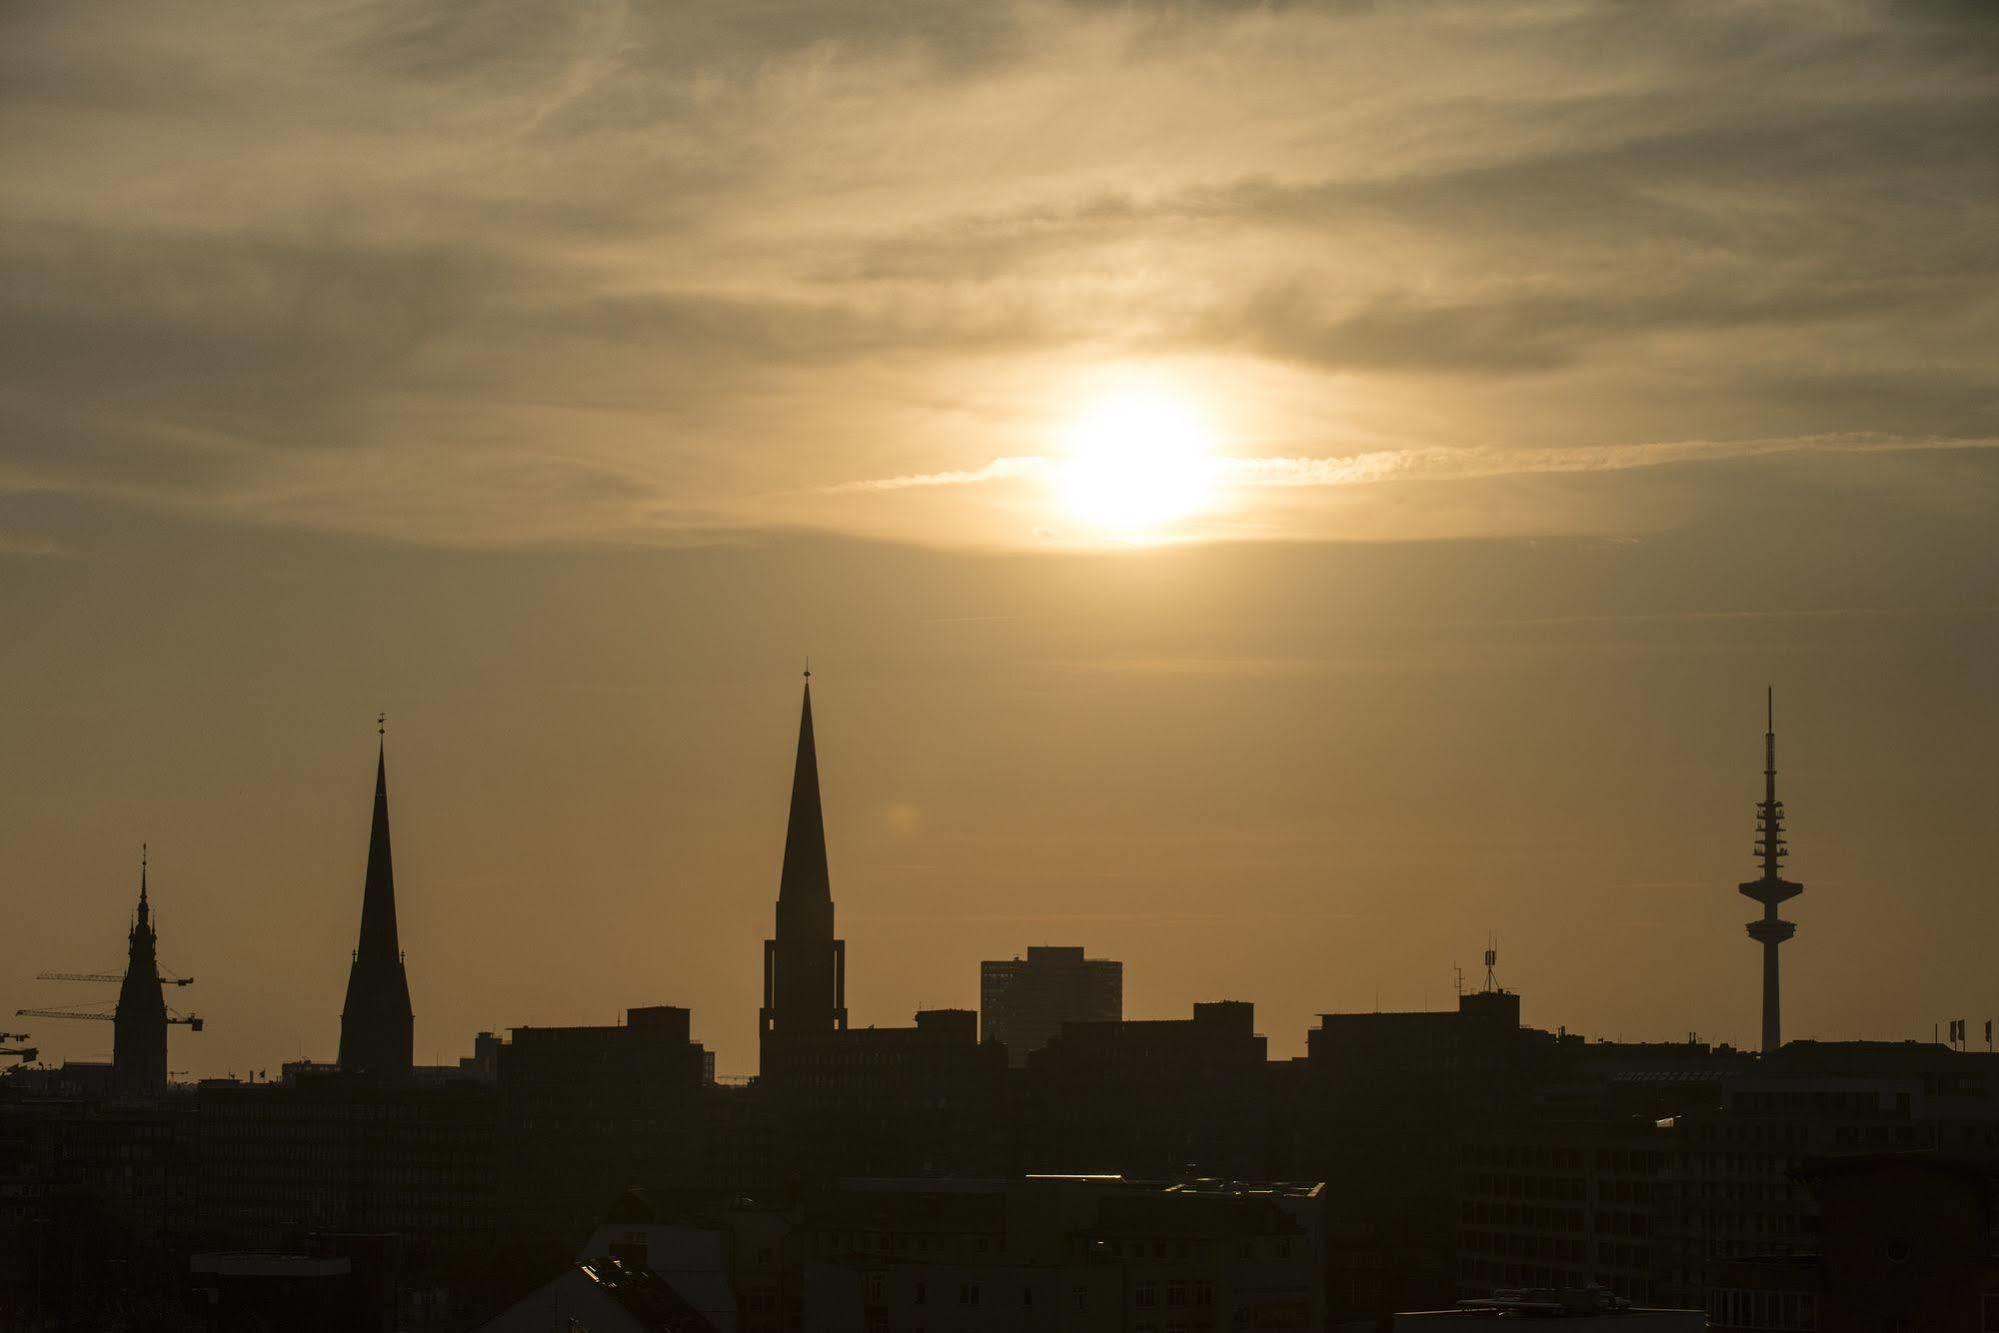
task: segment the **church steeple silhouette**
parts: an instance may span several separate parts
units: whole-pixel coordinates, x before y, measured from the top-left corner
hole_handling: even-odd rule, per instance
[[[113,1082],[117,1095],[129,1097],[158,1097],[167,1084],[167,1017],[157,961],[155,928],[152,923],[147,886],[148,856],[142,847],[141,889],[129,937],[128,967],[121,986],[114,1019]]]
[[[390,1079],[408,1077],[413,1065],[413,1015],[405,967],[398,940],[386,781],[385,740],[380,743],[359,938],[353,959],[342,1016],[339,1063],[342,1070]],[[378,717],[378,736],[384,733],[384,719]]]
[[[848,1015],[844,1004],[844,941],[834,937],[834,917],[818,776],[808,666],[804,692],[776,914],[775,937],[765,942],[763,1005],[760,1012],[761,1063],[766,1076],[783,1064],[783,1048],[789,1040],[845,1029]]]

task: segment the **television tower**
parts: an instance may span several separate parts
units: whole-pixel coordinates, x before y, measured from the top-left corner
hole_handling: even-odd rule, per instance
[[[1763,946],[1763,977],[1762,1052],[1771,1053],[1782,1045],[1778,946],[1793,937],[1797,926],[1778,917],[1778,905],[1804,892],[1803,885],[1782,878],[1781,864],[1787,854],[1784,837],[1783,806],[1776,793],[1774,714],[1774,690],[1766,694],[1766,758],[1764,799],[1758,805],[1759,852],[1763,875],[1738,887],[1741,894],[1764,905],[1764,916],[1747,924],[1747,934]]]

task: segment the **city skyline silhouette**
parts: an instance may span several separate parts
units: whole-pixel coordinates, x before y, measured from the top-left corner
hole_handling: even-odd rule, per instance
[[[392,962],[399,980],[404,957],[396,941],[397,927],[393,882],[393,865],[388,847],[388,812],[386,778],[386,740],[378,746],[372,826],[368,841],[365,891],[358,897],[363,906],[360,921],[361,948],[355,951],[354,975],[349,981],[348,1011],[359,1012],[386,1004],[391,1011],[399,1008],[404,1015],[410,1014],[409,983],[388,984],[401,995],[356,1001],[354,987],[359,984],[379,988],[386,983],[376,979],[362,984],[363,954],[372,949],[368,966],[379,971],[385,958]],[[798,732],[796,752],[787,799],[791,807],[782,839],[784,868],[778,877],[780,902],[791,892],[794,879],[801,885],[818,884],[817,889],[799,888],[800,893],[825,893],[828,882],[826,836],[819,792],[819,762],[814,737],[810,696],[811,673],[807,669],[804,712]],[[1757,844],[1753,853],[1761,860],[1766,878],[1779,872],[1771,868],[1782,863],[1770,858],[1789,855],[1784,837],[1784,813],[1781,802],[1775,807],[1774,821],[1768,817],[1769,801],[1774,800],[1774,771],[1766,770],[1764,800],[1754,804]],[[404,1055],[386,1055],[391,1062],[448,1064],[469,1050],[472,1031],[431,1043],[433,1054],[426,1059],[417,1058],[417,1048],[409,1036],[398,1038],[388,1031],[378,1036],[354,1039],[358,1041],[387,1042],[392,1049],[400,1042]],[[1757,989],[1757,1003],[1751,1004],[1740,995],[1734,997],[1750,1016],[1748,1038],[1710,1031],[1706,1035],[1712,1040],[1729,1042],[1746,1050],[1768,1049],[1770,1015],[1764,990]],[[1450,995],[1440,986],[1433,995],[1425,985],[1416,1004],[1391,995],[1390,1008],[1445,1008],[1461,993],[1463,970],[1454,961],[1451,968],[1458,978]],[[174,1058],[176,1069],[183,1078],[189,1071],[182,1067],[203,1053],[198,1043],[184,1047]],[[724,1072],[745,1076],[757,1073],[765,1062],[760,1058],[724,1067]],[[976,997],[968,1004],[961,997],[964,986],[961,977],[941,988],[951,992],[946,998],[967,1008],[977,1007]],[[1671,1039],[1685,1034],[1680,1032],[1617,1033],[1591,1034],[1622,1039],[1627,1035],[1644,1039]],[[148,908],[142,883],[139,916],[146,936],[147,958],[151,957],[152,926],[146,924]],[[253,1054],[248,1067],[262,1068],[283,1062],[284,1052],[267,1052],[260,1062]],[[341,1037],[339,1064],[357,1067],[367,1062],[358,1055],[346,1058],[347,1037]],[[1068,934],[1079,938],[1088,934],[1089,913],[1083,912]],[[1348,1003],[1323,1007],[1360,1009],[1383,1007],[1378,989],[1369,1004]],[[63,1049],[62,1028],[45,1028],[54,1038],[39,1038],[54,1050]],[[1766,720],[1774,728],[1774,686],[1766,690]],[[1774,731],[1765,734],[1765,764],[1774,765]],[[407,1027],[411,1020],[391,1017],[364,1020],[378,1027],[385,1022],[392,1029],[399,1022]],[[1253,982],[1223,988],[1255,999]],[[836,978],[843,993],[846,967],[841,960],[827,978]],[[1759,881],[1744,881],[1740,892],[1753,897],[1761,891]],[[901,1016],[886,1012],[860,1026],[875,1026],[877,1022],[892,1023]],[[335,1052],[300,1050],[300,1058],[334,1058]],[[498,1030],[517,1024],[502,1021],[479,1030]],[[840,1027],[847,1023],[845,1008],[836,1011]],[[1034,941],[1043,945],[1054,941],[1057,935],[1047,935]],[[765,979],[765,1006],[770,1007],[770,983]],[[385,714],[378,719],[377,732],[385,731]],[[1022,942],[1013,949],[1016,956],[1030,945]],[[140,927],[134,926],[135,958]],[[799,870],[793,871],[793,859],[802,858]],[[766,971],[775,976],[776,968],[767,962]],[[668,1001],[688,997],[655,996]],[[700,1023],[701,1007],[692,1006]],[[1785,882],[1786,892],[1795,892],[1795,887]],[[437,960],[450,965],[448,955]],[[727,1018],[713,1026],[728,1026]],[[1750,934],[1756,936],[1756,925],[1752,923]],[[1182,1001],[1200,997],[1184,995]]]
[[[0,1328],[187,1333],[661,1333],[1213,1333],[1236,1328],[1402,1333],[1493,1317],[1677,1332],[1999,1327],[1999,1009],[1986,942],[1999,930],[1999,248],[1999,9],[1975,0],[1732,6],[1709,0],[844,0],[836,5],[270,3],[224,15],[165,0],[0,6],[0,864]]]

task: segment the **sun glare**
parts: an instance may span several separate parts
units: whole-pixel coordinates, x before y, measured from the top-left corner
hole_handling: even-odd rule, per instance
[[[1171,525],[1203,510],[1214,502],[1218,469],[1204,425],[1186,405],[1169,397],[1151,394],[1130,394],[1099,400],[1076,419],[1067,433],[1065,456],[1057,462],[1054,487],[1068,513],[1106,534],[1134,541],[1155,536]]]

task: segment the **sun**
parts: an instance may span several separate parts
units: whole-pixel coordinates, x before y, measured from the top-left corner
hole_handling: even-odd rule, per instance
[[[1130,540],[1151,538],[1214,504],[1219,468],[1206,427],[1187,405],[1169,396],[1153,393],[1129,393],[1097,400],[1075,419],[1066,433],[1064,456],[1055,464],[1054,487],[1063,506],[1074,517],[1108,535]]]

